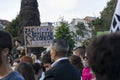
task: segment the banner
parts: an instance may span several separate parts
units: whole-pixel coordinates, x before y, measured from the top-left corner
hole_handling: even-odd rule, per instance
[[[115,32],[120,31],[120,0],[118,0],[115,11],[113,17],[111,25],[110,32]],[[108,15],[109,15],[109,14],[108,13]]]
[[[45,27],[39,26],[35,27],[37,26],[31,26],[29,27],[24,27],[24,38],[25,46],[28,47],[40,47],[49,46],[54,37],[53,36],[53,27],[49,26],[45,26],[47,27],[43,26]]]

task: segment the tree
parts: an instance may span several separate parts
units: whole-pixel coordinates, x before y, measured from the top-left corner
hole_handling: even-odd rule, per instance
[[[6,27],[5,30],[9,32],[10,32],[13,37],[17,37],[18,36],[17,32],[18,34],[19,26],[19,21],[18,16],[10,22]]]
[[[94,25],[93,33],[92,31],[93,34],[92,35],[93,37],[96,36],[98,31],[106,31],[104,28],[103,24],[103,20],[100,18],[96,18],[96,20],[94,20],[91,22],[90,23],[93,27]]]
[[[74,26],[77,28],[76,32],[79,36],[84,37],[85,37],[86,33],[87,35],[86,30],[87,30],[85,25],[83,24],[85,23],[80,22],[79,21],[77,25]]]
[[[37,0],[22,0],[21,5],[21,7],[19,17],[20,21],[19,26],[20,27],[19,34],[20,37],[22,42],[24,42],[23,39],[24,41],[23,37],[24,39],[23,34],[23,28],[27,26],[40,26],[40,17],[39,19],[40,15],[39,17],[38,5]]]
[[[110,0],[107,4],[107,5],[100,14],[102,15],[100,16],[102,17],[98,18],[91,23],[94,25],[95,29],[95,33],[97,33],[99,31],[108,31],[110,28],[111,23],[114,11],[116,6],[117,0]]]
[[[76,26],[75,24],[76,29],[76,33],[79,37],[79,42],[83,43],[83,42],[88,40],[86,39],[90,39],[91,38],[93,34],[94,26],[89,23],[86,24],[86,25],[82,22],[78,22]],[[85,44],[84,46],[86,46]]]
[[[55,35],[55,39],[61,38],[66,39],[69,44],[70,48],[70,52],[69,50],[70,53],[73,49],[74,45],[75,41],[74,43],[72,32],[70,32],[69,28],[68,23],[63,20],[60,21],[60,26],[58,26],[58,28],[56,30]]]
[[[103,22],[103,26],[102,24],[103,28],[103,31],[109,30],[110,28],[111,23],[114,11],[115,11],[115,7],[116,7],[117,0],[110,0],[107,4],[106,9],[105,7],[101,13],[101,19]]]

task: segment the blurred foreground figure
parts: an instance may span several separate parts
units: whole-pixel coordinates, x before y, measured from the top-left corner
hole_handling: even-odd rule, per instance
[[[96,76],[96,80],[120,80],[120,33],[112,33],[114,34],[104,35],[93,40],[88,49],[88,58],[90,66],[95,74]]]
[[[24,80],[22,76],[17,72],[12,70],[12,69],[9,65],[8,56],[9,56],[12,49],[12,39],[9,33],[8,33],[4,31],[1,31],[0,29],[0,80]]]
[[[34,71],[34,70],[31,64],[27,62],[21,62],[21,64],[20,62],[16,68],[17,71],[23,76],[25,80],[35,80]]]

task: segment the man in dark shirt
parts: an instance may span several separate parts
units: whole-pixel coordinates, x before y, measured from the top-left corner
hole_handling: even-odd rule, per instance
[[[55,39],[51,45],[51,49],[50,56],[51,54],[51,59],[54,63],[51,65],[51,69],[47,71],[45,75],[45,79],[43,80],[81,80],[80,77],[81,76],[79,71],[70,63],[67,57],[66,57],[69,50],[69,46],[67,42],[65,41],[67,40],[61,39],[57,39],[56,41]]]

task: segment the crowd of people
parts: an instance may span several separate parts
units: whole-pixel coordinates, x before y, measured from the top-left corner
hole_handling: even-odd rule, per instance
[[[13,47],[12,39],[11,35],[7,32],[0,30],[0,80],[119,80],[120,78],[120,73],[119,69],[120,65],[120,33],[114,33],[105,35],[98,37],[97,37],[91,41],[89,46],[86,49],[84,46],[80,46],[73,49],[73,51],[72,55],[68,56],[67,57],[69,50],[69,45],[65,39],[56,39],[52,41],[50,50],[46,50],[42,52],[38,60],[35,54],[28,55],[22,54],[22,56],[19,56],[19,54],[13,56],[13,57],[16,56],[20,58],[16,59],[12,59],[11,61],[10,57],[12,53]],[[21,47],[23,50],[25,49]]]

